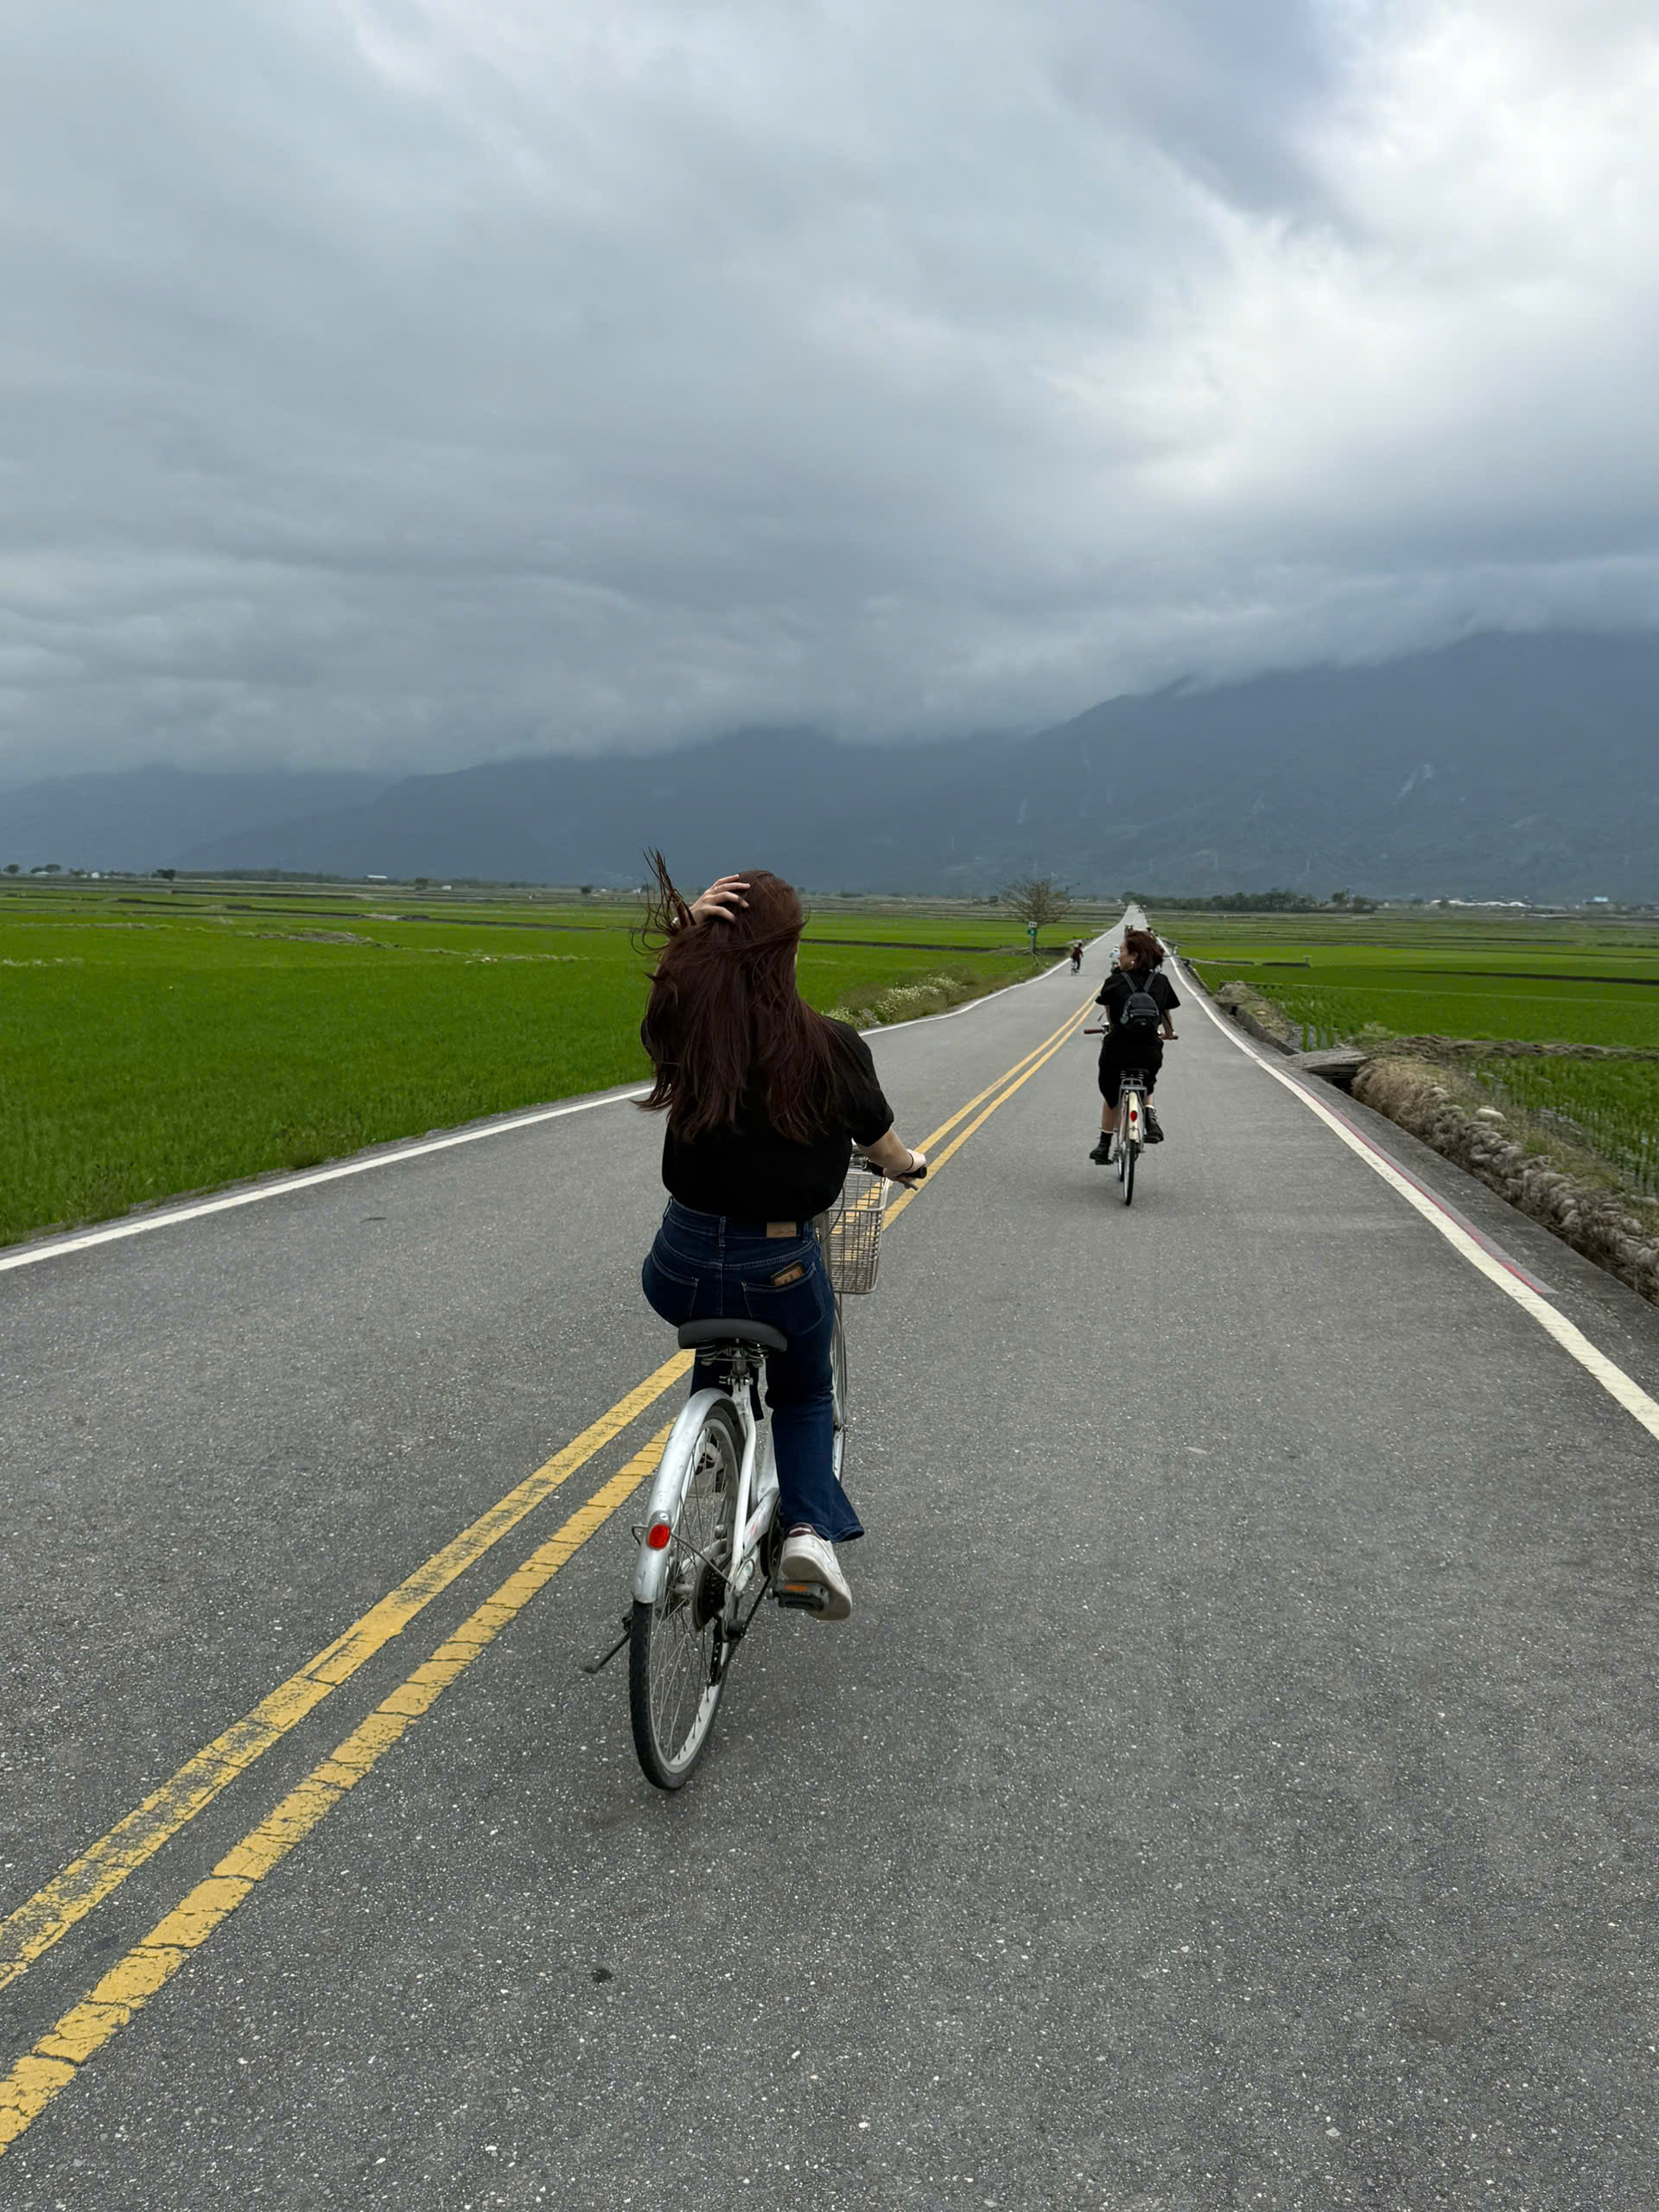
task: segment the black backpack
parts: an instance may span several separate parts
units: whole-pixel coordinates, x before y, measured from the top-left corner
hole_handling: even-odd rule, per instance
[[[1145,983],[1134,983],[1132,971],[1126,971],[1130,976],[1131,987],[1119,1017],[1119,1027],[1142,1032],[1157,1027],[1163,1019],[1163,1010],[1149,988],[1153,975],[1149,971]]]

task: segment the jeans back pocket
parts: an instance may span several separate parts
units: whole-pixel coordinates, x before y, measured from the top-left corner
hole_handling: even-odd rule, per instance
[[[641,1267],[641,1287],[647,1302],[663,1319],[677,1327],[693,1319],[702,1318],[698,1311],[700,1284],[696,1278],[664,1264],[654,1246]]]

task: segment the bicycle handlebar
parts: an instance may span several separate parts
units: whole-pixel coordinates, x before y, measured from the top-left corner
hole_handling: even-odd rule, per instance
[[[887,1181],[901,1183],[909,1188],[925,1179],[928,1172],[928,1163],[925,1159],[912,1174],[902,1176],[893,1175],[880,1168],[867,1155],[860,1154],[856,1158],[874,1173],[882,1175]]]
[[[1089,1035],[1103,1035],[1109,1033],[1109,1027],[1103,1024],[1096,1026],[1086,1025],[1079,1033]],[[1160,1041],[1166,1042],[1179,1041],[1179,1033],[1170,1032],[1166,1034],[1161,1034]]]

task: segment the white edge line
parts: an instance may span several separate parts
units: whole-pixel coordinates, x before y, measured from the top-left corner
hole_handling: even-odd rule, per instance
[[[14,1271],[105,1244],[124,1240],[458,1147],[602,1107],[633,1101],[646,1095],[644,1085],[540,1109],[327,1166],[276,1179],[251,1188],[122,1221],[8,1253],[0,1251],[0,1272]],[[1049,970],[1018,981],[947,1012],[865,1031],[861,1034],[875,1037],[968,1013],[1010,990],[1042,982],[1061,964],[1058,961]]]
[[[548,1108],[335,1165],[283,1178],[255,1187],[116,1224],[11,1254],[0,1253],[0,1272],[22,1268],[68,1254],[236,1209],[550,1121],[645,1096],[644,1085],[634,1089]]]
[[[1659,1404],[1551,1304],[1486,1251],[1457,1223],[1441,1211],[1431,1194],[1420,1189],[1292,1077],[1274,1066],[1234,1031],[1214,1009],[1202,984],[1178,963],[1193,998],[1224,1035],[1326,1125],[1344,1144],[1386,1182],[1471,1264],[1522,1308],[1655,1439],[1659,1441]]]

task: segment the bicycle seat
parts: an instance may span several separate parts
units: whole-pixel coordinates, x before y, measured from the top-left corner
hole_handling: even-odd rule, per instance
[[[781,1353],[788,1349],[788,1339],[784,1333],[768,1325],[734,1318],[695,1320],[679,1326],[677,1339],[681,1349],[696,1350],[724,1344],[741,1344],[754,1346],[764,1351]]]

